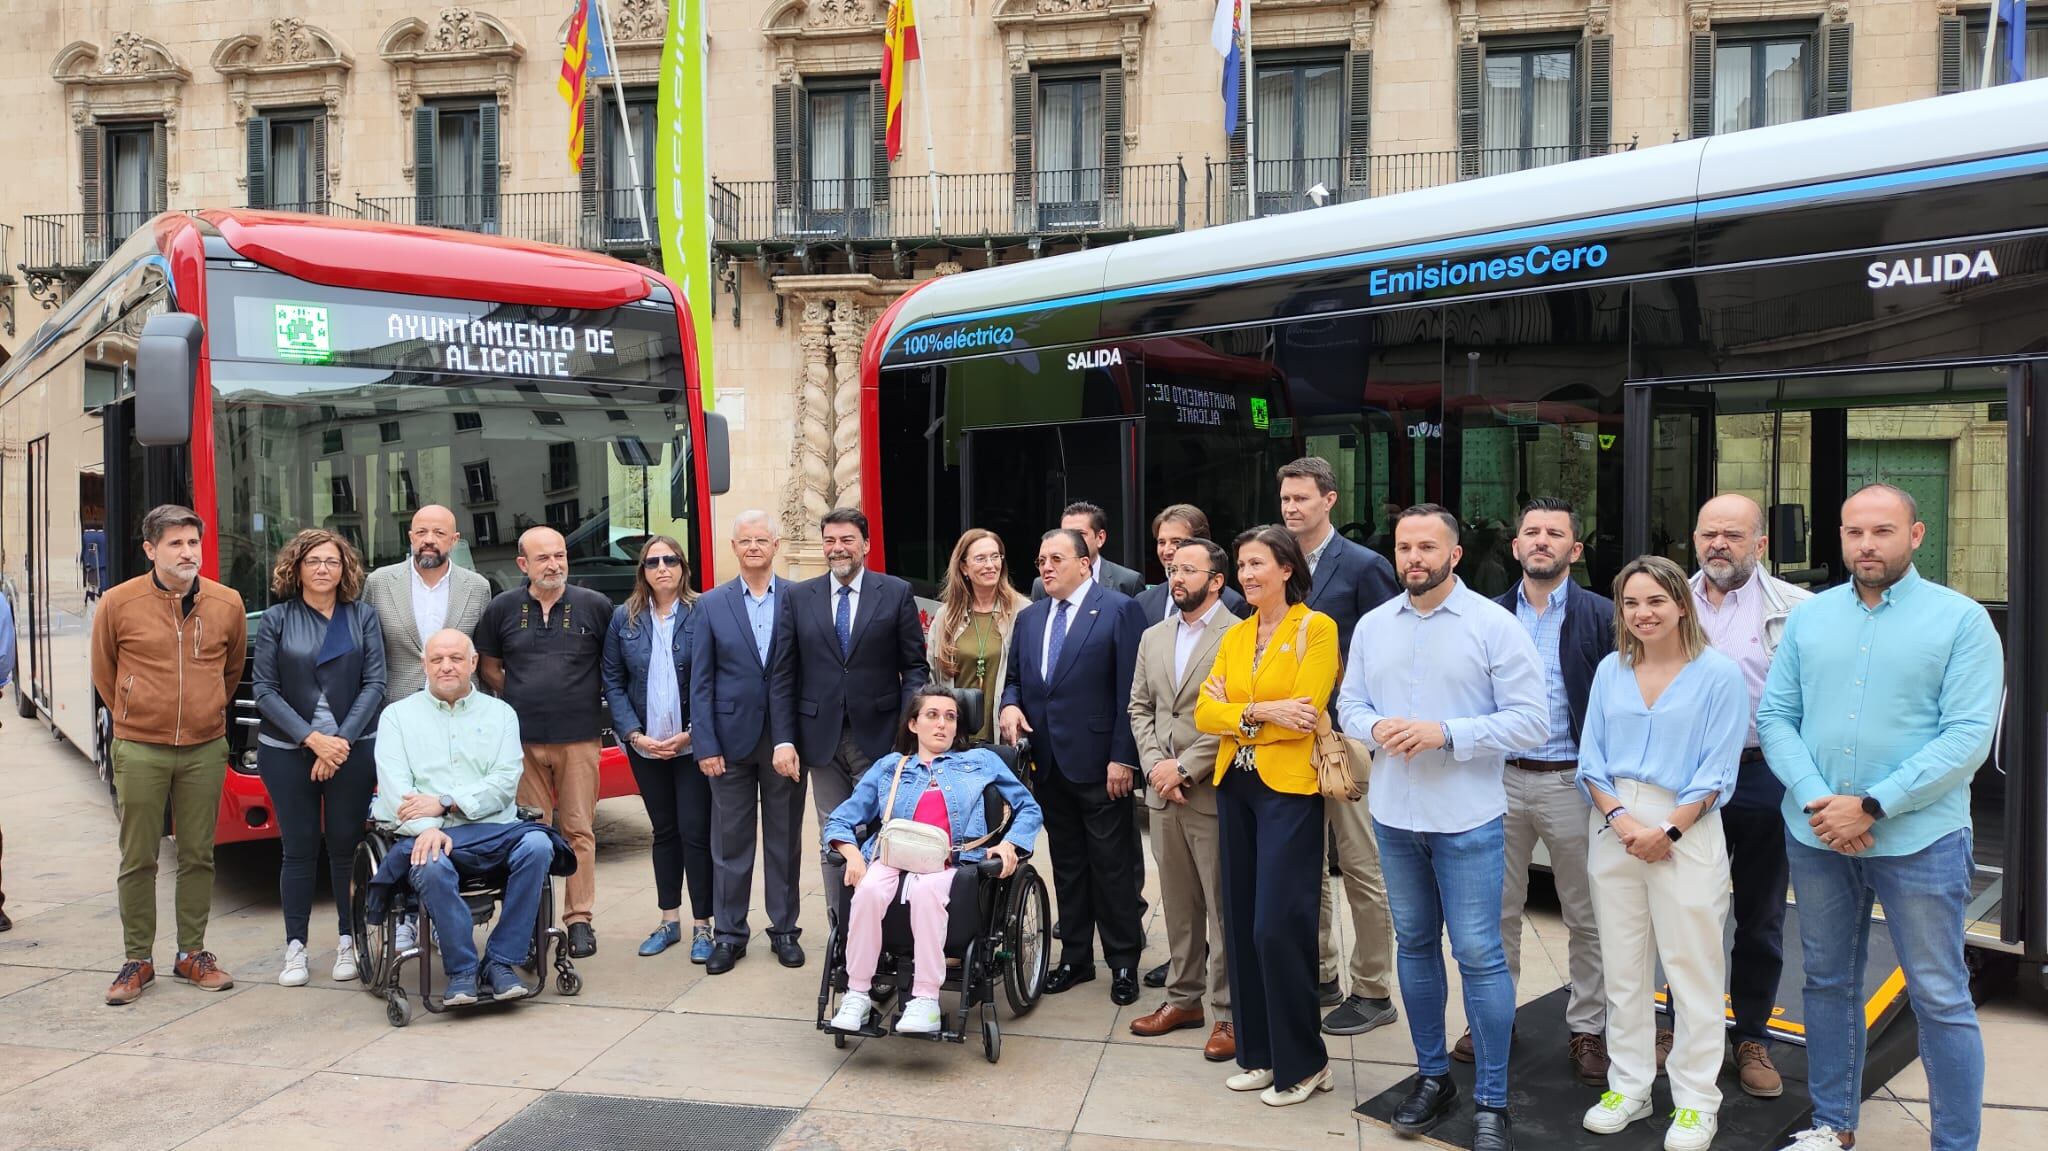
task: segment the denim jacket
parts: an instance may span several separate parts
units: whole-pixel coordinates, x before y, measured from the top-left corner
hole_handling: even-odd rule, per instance
[[[655,626],[650,606],[637,621],[630,620],[623,604],[614,610],[604,642],[601,667],[603,687],[609,708],[612,729],[622,742],[634,733],[643,731]],[[690,727],[690,694],[692,606],[678,603],[672,643],[684,730]]]
[[[1042,812],[1035,798],[994,752],[982,747],[962,752],[946,752],[934,759],[940,791],[945,795],[954,846],[979,838],[989,831],[981,795],[993,783],[1015,813],[1006,840],[1026,852],[1032,849],[1042,824]],[[823,845],[854,841],[854,827],[864,824],[879,825],[899,760],[905,763],[891,818],[911,819],[933,772],[916,758],[890,753],[875,762],[857,784],[850,797],[835,808],[822,830]],[[982,846],[959,852],[960,864],[976,863],[986,855]],[[862,848],[865,859],[874,860],[878,848],[873,836]]]

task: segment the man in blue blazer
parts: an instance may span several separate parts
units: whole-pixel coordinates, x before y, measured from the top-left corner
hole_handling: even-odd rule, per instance
[[[1549,729],[1544,745],[1506,760],[1505,882],[1502,903],[1503,942],[1511,975],[1519,980],[1522,919],[1535,843],[1545,844],[1568,933],[1570,992],[1565,1014],[1569,1035],[1569,1055],[1581,1083],[1604,1086],[1609,1069],[1605,1043],[1606,1001],[1587,859],[1589,844],[1587,803],[1573,783],[1591,683],[1600,661],[1616,650],[1613,601],[1573,581],[1572,566],[1583,554],[1581,518],[1568,501],[1538,497],[1523,508],[1512,546],[1523,577],[1495,601],[1517,616],[1536,644],[1545,674]],[[1468,1063],[1472,1059],[1469,1033],[1452,1050],[1453,1057]]]
[[[764,896],[771,940],[780,958],[787,948],[797,952],[800,860],[804,794],[799,770],[777,771],[772,764],[772,701],[770,673],[781,650],[790,643],[785,613],[792,583],[775,575],[772,566],[781,541],[774,521],[761,511],[746,511],[735,519],[732,539],[741,575],[701,597],[692,616],[691,731],[699,768],[711,779],[714,939],[708,974],[728,972],[745,953],[758,819],[765,867]]]
[[[1398,1017],[1390,995],[1393,961],[1392,922],[1366,798],[1356,802],[1325,801],[1326,824],[1353,929],[1348,995],[1339,986],[1340,953],[1335,928],[1335,896],[1327,882],[1321,887],[1319,988],[1324,1006],[1335,1008],[1324,1018],[1323,1031],[1337,1035],[1357,1035],[1391,1023]],[[1306,605],[1334,619],[1339,631],[1341,657],[1348,658],[1352,634],[1360,618],[1401,592],[1389,560],[1338,533],[1330,517],[1338,498],[1337,479],[1331,464],[1319,457],[1303,457],[1278,470],[1283,524],[1300,546],[1311,568],[1312,584]],[[1370,757],[1363,744],[1349,740],[1353,774],[1363,788],[1370,779]],[[1331,705],[1331,723],[1341,727]]]
[[[1087,541],[1079,532],[1062,527],[1042,536],[1037,565],[1048,596],[1020,613],[1013,631],[999,723],[1006,743],[1031,735],[1036,793],[1044,812],[1060,909],[1061,959],[1048,976],[1044,991],[1053,995],[1094,979],[1094,937],[1099,934],[1112,979],[1111,999],[1121,1006],[1136,1002],[1143,940],[1137,873],[1132,864],[1138,850],[1132,800],[1138,754],[1129,719],[1129,695],[1144,623],[1131,599],[1092,580]]]
[[[869,547],[868,518],[855,508],[836,508],[821,518],[820,531],[829,573],[794,585],[788,596],[787,614],[792,642],[779,648],[771,675],[775,770],[785,774],[799,763],[809,776],[818,820],[827,820],[872,763],[891,750],[909,697],[930,679],[919,611],[908,582],[864,567]],[[836,903],[844,893],[843,872],[835,857],[824,866],[825,891]],[[795,947],[785,965],[801,967],[803,952]]]

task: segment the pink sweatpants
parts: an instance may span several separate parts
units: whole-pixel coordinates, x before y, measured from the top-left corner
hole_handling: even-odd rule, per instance
[[[944,978],[946,961],[944,955],[953,867],[929,874],[909,874],[873,861],[850,899],[846,952],[849,991],[869,992],[882,948],[882,924],[891,899],[897,895],[900,875],[902,899],[908,904],[914,947],[913,998],[937,998]]]

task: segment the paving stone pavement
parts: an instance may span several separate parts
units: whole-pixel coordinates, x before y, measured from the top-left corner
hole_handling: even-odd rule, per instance
[[[647,960],[634,951],[656,920],[645,815],[635,798],[602,803],[597,819],[599,955],[580,963],[586,990],[573,1000],[551,994],[503,1011],[458,1017],[419,1015],[408,1029],[390,1029],[378,1000],[327,978],[335,940],[326,900],[314,914],[311,986],[289,990],[274,985],[283,950],[274,844],[221,849],[208,942],[239,980],[234,990],[211,996],[164,977],[134,1006],[109,1009],[100,999],[122,956],[114,896],[114,823],[106,792],[86,760],[36,722],[9,718],[0,733],[0,825],[6,828],[5,880],[14,931],[0,935],[0,1151],[37,1149],[316,1148],[440,1151],[469,1147],[548,1092],[565,1091],[797,1109],[777,1146],[808,1151],[926,1148],[1112,1151],[1218,1148],[1318,1149],[1412,1147],[1353,1120],[1349,1107],[1407,1076],[1413,1060],[1404,1027],[1331,1042],[1338,1090],[1282,1111],[1221,1089],[1227,1069],[1202,1060],[1195,1030],[1148,1042],[1130,1035],[1127,1021],[1157,1005],[1157,991],[1121,1010],[1109,1002],[1106,979],[1045,1001],[1030,1016],[1006,1023],[1001,1064],[987,1065],[977,1043],[956,1047],[878,1039],[839,1050],[813,1027],[824,911],[815,856],[807,863],[803,923],[812,963],[799,972],[779,968],[762,940],[732,974],[707,979],[680,948]],[[2010,999],[1983,1010],[1990,1064],[1985,1147],[2048,1147],[2048,1122],[2030,1072],[2048,1058],[2048,1019]],[[1865,1109],[1862,1151],[1926,1147],[1926,1083],[1916,1063]],[[1562,985],[1566,938],[1554,907],[1530,914],[1524,942],[1524,1001]],[[160,961],[174,951],[169,881],[160,884]],[[1154,877],[1147,965],[1166,956]],[[1451,1034],[1463,1027],[1453,993]]]

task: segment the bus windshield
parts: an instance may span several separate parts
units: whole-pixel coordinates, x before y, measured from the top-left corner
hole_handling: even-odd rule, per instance
[[[638,548],[651,534],[675,537],[697,568],[692,539],[687,397],[674,310],[642,306],[583,313],[349,291],[310,285],[273,273],[215,274],[210,326],[221,580],[239,591],[252,611],[270,603],[271,566],[278,549],[300,529],[323,526],[349,538],[372,568],[404,559],[411,516],[419,507],[436,503],[452,509],[462,538],[453,560],[485,575],[495,592],[520,585],[516,541],[527,527],[552,525],[569,541],[572,581],[622,601],[631,590]]]

